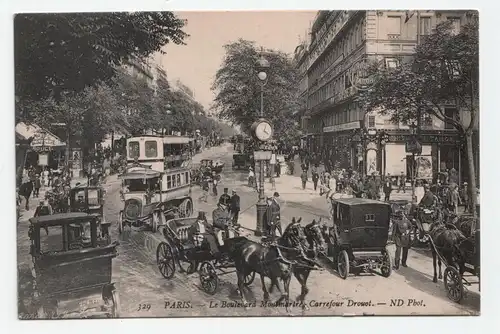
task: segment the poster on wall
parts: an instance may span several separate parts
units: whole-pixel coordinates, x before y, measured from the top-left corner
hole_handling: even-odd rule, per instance
[[[377,152],[374,150],[368,150],[367,153],[367,164],[366,162],[367,170],[367,175],[371,175],[374,172],[376,172],[376,168],[377,162],[376,163],[377,157]]]
[[[38,164],[41,166],[47,166],[48,164],[48,153],[40,153],[38,158]]]
[[[432,160],[430,156],[420,156],[416,158],[417,170],[417,178],[422,179],[432,179]]]

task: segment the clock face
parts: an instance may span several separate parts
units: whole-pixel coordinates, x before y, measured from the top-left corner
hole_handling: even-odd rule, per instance
[[[261,122],[256,126],[255,130],[255,134],[258,139],[262,141],[266,141],[272,138],[273,132],[271,125],[267,122]]]

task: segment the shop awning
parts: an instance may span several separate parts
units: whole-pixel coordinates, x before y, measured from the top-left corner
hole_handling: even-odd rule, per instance
[[[21,122],[16,125],[16,138],[23,138],[27,139],[29,138],[33,138],[31,145],[33,147],[42,147],[40,146],[49,147],[63,147],[67,145],[59,138],[53,134],[49,131],[33,123],[29,124],[23,123],[25,122]]]

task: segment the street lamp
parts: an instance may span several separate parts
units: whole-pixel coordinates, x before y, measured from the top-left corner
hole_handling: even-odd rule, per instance
[[[258,201],[256,205],[257,211],[257,218],[255,234],[258,236],[262,235],[263,231],[265,213],[267,209],[267,204],[265,199],[264,190],[264,160],[259,160],[259,186]],[[263,49],[261,49],[261,53],[259,58],[257,62],[257,68],[258,72],[257,77],[259,79],[259,83],[261,87],[260,102],[261,102],[260,111],[260,118],[264,117],[264,88],[268,81],[267,71],[270,67],[269,63],[263,54]]]
[[[410,130],[411,138],[410,142],[407,143],[407,147],[406,151],[412,152],[411,171],[412,195],[412,203],[416,203],[415,193],[416,183],[416,162],[415,157],[417,152],[421,151],[421,146],[416,137],[418,132],[418,120],[411,120],[408,124]]]

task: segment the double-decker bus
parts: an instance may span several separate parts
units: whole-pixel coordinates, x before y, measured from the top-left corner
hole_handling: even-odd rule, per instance
[[[127,169],[120,177],[122,181],[122,199],[124,203],[124,209],[120,213],[119,230],[122,231],[125,225],[137,226],[146,224],[151,226],[155,232],[158,224],[158,217],[153,214],[159,208],[166,212],[175,207],[181,217],[190,217],[193,212],[193,202],[191,196],[191,152],[192,138],[179,136],[163,136],[146,135],[128,138],[126,146],[127,158]]]

